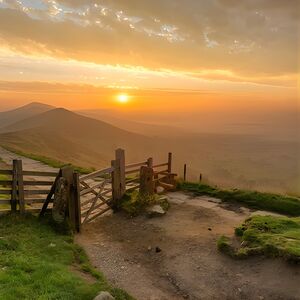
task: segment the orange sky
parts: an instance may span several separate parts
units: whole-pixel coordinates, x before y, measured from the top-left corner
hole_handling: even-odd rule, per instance
[[[115,0],[0,0],[0,111],[34,101],[38,101],[74,109],[97,108],[185,110],[222,108],[239,109],[252,105],[280,110],[283,106],[296,108],[299,59],[298,43],[299,35],[299,1],[263,0],[171,0],[133,0],[129,1]],[[125,92],[131,97],[127,105],[116,102],[116,96]]]

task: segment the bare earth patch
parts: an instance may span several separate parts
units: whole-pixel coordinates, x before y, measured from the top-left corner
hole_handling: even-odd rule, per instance
[[[206,197],[193,198],[189,195],[178,193],[170,193],[169,197],[172,205],[166,216],[152,219],[141,217],[130,219],[120,213],[104,217],[86,226],[82,234],[77,236],[77,242],[84,247],[91,259],[93,264],[101,270],[111,282],[124,289],[139,300],[204,299],[300,299],[300,266],[290,265],[283,261],[266,259],[262,257],[256,257],[238,261],[230,258],[218,252],[215,241],[222,235],[233,235],[234,227],[239,225],[252,213],[247,209],[240,207],[226,206],[217,199]]]

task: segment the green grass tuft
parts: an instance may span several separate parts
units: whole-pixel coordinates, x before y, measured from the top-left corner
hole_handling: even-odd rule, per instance
[[[169,209],[170,205],[167,199],[163,198],[156,194],[152,195],[143,195],[138,192],[137,190],[132,192],[128,193],[125,194],[121,202],[119,209],[123,210],[124,211],[129,215],[134,217],[145,212],[146,208],[149,206],[157,204],[161,206],[165,212]]]
[[[241,203],[246,206],[251,208],[265,210],[288,215],[291,216],[300,216],[300,200],[299,198],[280,195],[269,193],[265,193],[253,191],[247,191],[235,189],[231,190],[224,190],[209,186],[209,185],[195,183],[183,182],[178,185],[179,189],[186,191],[192,192],[196,195],[206,195],[218,198],[224,201],[232,202],[232,201]]]
[[[92,172],[96,170],[93,168],[85,168],[73,165],[74,164],[59,161],[48,157],[34,154],[30,153],[28,153],[5,146],[1,145],[6,150],[21,156],[29,158],[43,163],[54,168],[61,168],[65,166],[69,166],[73,167],[75,171],[80,173],[81,174],[87,174]]]
[[[93,269],[90,264],[87,257],[82,249],[73,243],[73,237],[67,234],[58,234],[45,220],[42,222],[35,217],[30,215],[22,216],[14,214],[1,217],[0,222],[0,299],[60,299],[73,300],[92,299],[102,290],[109,291],[118,300],[133,299],[123,291],[118,289],[113,288],[107,283],[102,274]],[[79,271],[87,273],[94,279],[90,281],[85,279],[76,272],[72,271],[72,266],[76,266]]]
[[[281,257],[287,260],[295,262],[300,262],[300,218],[277,217],[271,216],[253,216],[245,221],[240,227],[236,228],[235,233],[240,238],[241,246],[236,250],[234,250],[230,243],[230,239],[223,236],[218,240],[218,249],[223,252],[237,258],[247,257],[251,255],[263,254],[269,257]]]

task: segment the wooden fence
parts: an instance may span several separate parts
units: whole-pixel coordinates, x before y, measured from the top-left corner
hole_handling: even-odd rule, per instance
[[[172,173],[172,154],[169,153],[167,162],[156,164],[153,163],[153,157],[141,162],[129,164],[125,165],[125,151],[121,149],[117,149],[115,153],[115,159],[111,161],[110,167],[81,176],[70,167],[65,167],[56,172],[33,171],[23,170],[21,160],[14,160],[11,170],[0,170],[0,175],[4,175],[9,178],[0,180],[0,212],[19,212],[22,214],[27,211],[32,212],[39,212],[42,217],[47,210],[51,209],[58,182],[63,177],[67,183],[67,195],[68,209],[67,214],[74,231],[80,231],[81,225],[88,223],[107,212],[116,208],[126,192],[133,191],[140,188],[142,184],[141,170],[144,168],[150,169],[153,175],[153,186],[155,190],[160,185],[166,188],[170,187],[174,181],[175,174]]]
[[[14,160],[11,168],[6,170],[0,170],[0,175],[3,175],[8,178],[0,180],[0,205],[1,209],[0,212],[5,212],[10,211],[24,213],[25,211],[36,212],[40,211],[39,205],[44,203],[51,190],[54,185],[56,177],[58,176],[58,172],[30,171],[23,169],[21,160]],[[53,201],[52,197],[48,199],[50,203]]]

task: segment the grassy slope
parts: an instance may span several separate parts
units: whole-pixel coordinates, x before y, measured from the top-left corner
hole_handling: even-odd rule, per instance
[[[0,217],[0,299],[53,299],[74,300],[93,299],[99,291],[104,290],[110,291],[116,299],[133,299],[121,290],[113,288],[108,284],[101,274],[91,268],[87,258],[82,249],[75,245],[71,236],[67,234],[57,234],[49,224],[39,222],[37,218],[30,216],[9,215],[5,217]],[[75,266],[81,272],[86,272],[93,280],[87,280],[76,273],[71,272],[71,266]]]
[[[252,254],[262,254],[273,257],[282,257],[288,260],[300,262],[300,218],[275,217],[273,216],[255,216],[246,220],[240,227],[236,228],[235,232],[241,243],[239,249],[234,249],[231,245],[230,239],[224,236],[219,239],[218,244],[218,248],[222,251],[234,257],[246,257]]]
[[[69,165],[73,167],[75,171],[76,171],[82,174],[87,174],[92,172],[95,170],[92,168],[84,168],[72,165],[73,164],[63,162],[44,156],[32,154],[17,150],[13,148],[1,145],[1,147],[9,151],[21,156],[29,158],[34,160],[39,161],[45,164],[55,168],[60,168],[64,166]]]
[[[185,182],[178,185],[181,190],[192,192],[196,195],[207,195],[212,197],[216,197],[225,201],[233,201],[241,203],[246,206],[252,208],[270,211],[288,215],[291,216],[300,216],[300,199],[298,198],[268,193],[264,193],[253,191],[245,191],[236,189],[232,190],[224,190],[216,188],[203,184]]]

